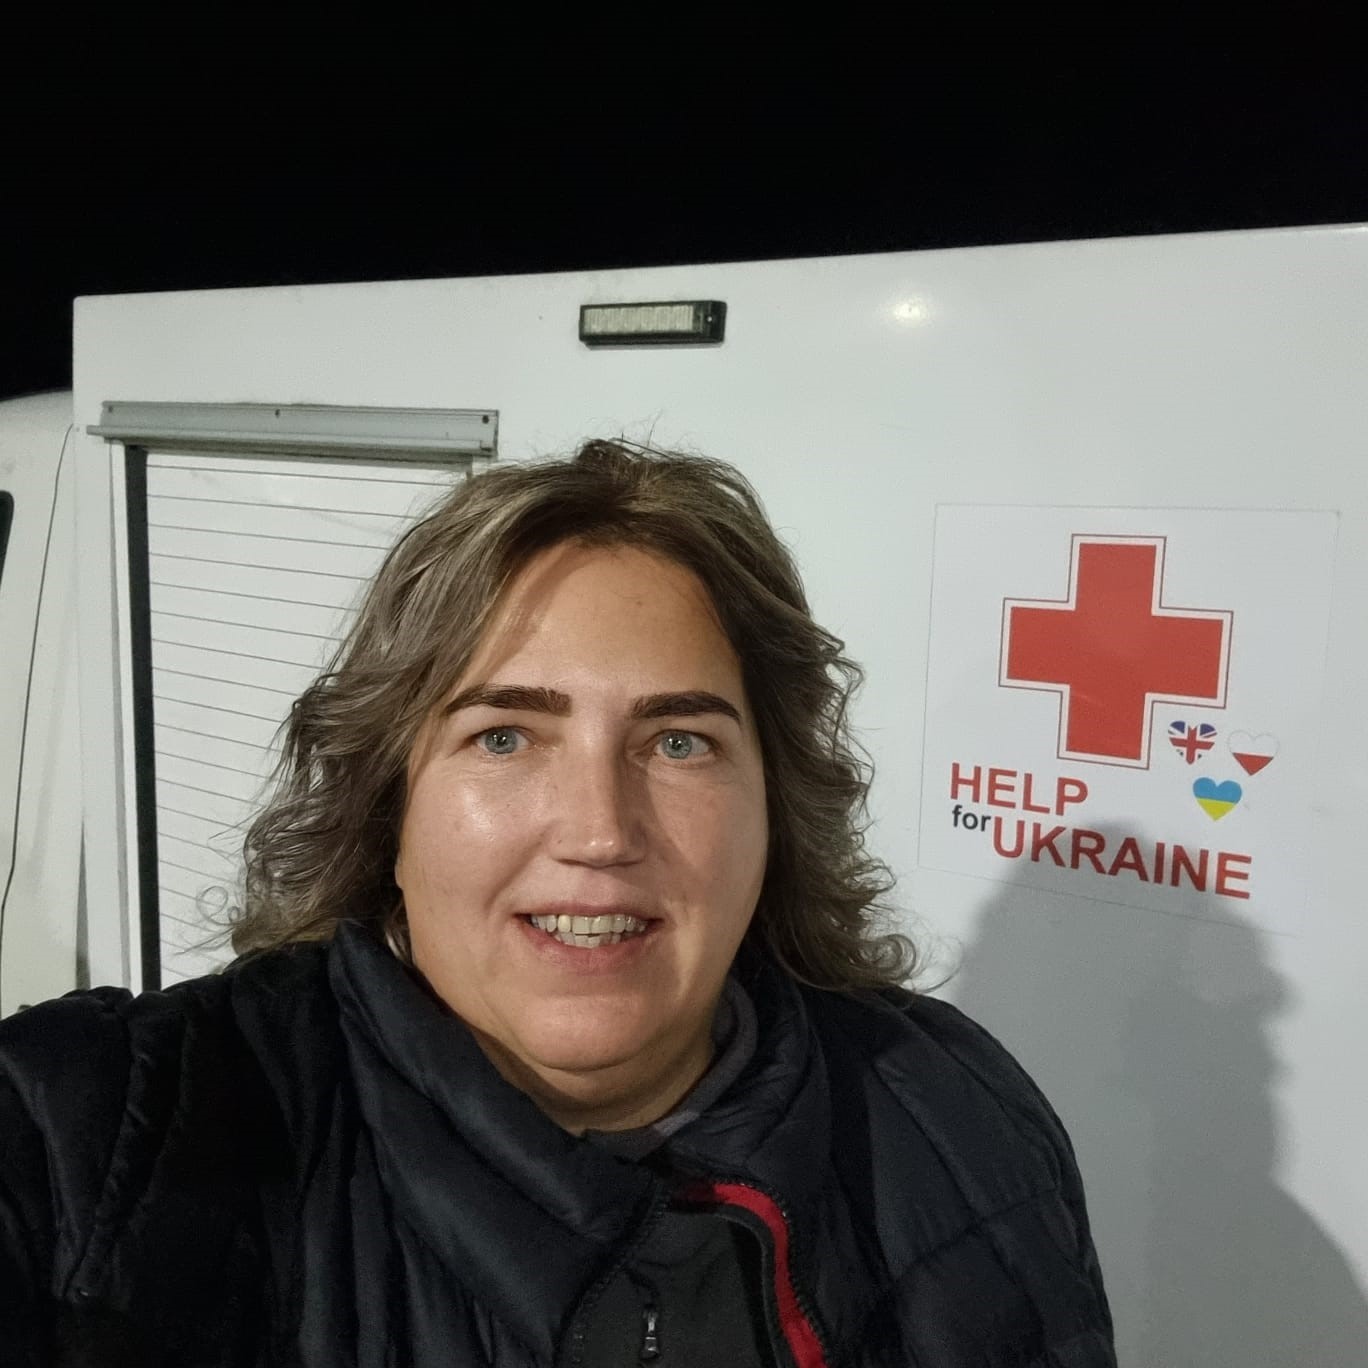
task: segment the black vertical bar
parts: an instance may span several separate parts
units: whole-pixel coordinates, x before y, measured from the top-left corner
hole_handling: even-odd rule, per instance
[[[130,445],[125,449],[126,495],[134,745],[135,811],[140,898],[139,923],[143,989],[158,989],[161,985],[160,946],[159,867],[157,839],[152,648],[150,613],[150,575],[147,526],[146,449]]]
[[[2,576],[13,513],[13,502],[12,495],[6,491],[0,491],[0,576]]]

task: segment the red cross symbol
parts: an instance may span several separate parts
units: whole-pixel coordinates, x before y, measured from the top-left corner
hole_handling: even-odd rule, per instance
[[[1152,705],[1160,701],[1224,707],[1233,614],[1227,611],[1174,608],[1162,604],[1165,540],[1161,538],[1109,538],[1074,535],[1068,600],[1005,600],[999,684],[1006,686],[1048,690],[1060,694],[1059,757],[1148,768]]]

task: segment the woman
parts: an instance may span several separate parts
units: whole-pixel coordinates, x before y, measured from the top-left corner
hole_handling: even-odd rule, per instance
[[[381,1365],[869,1365],[1111,1365],[1110,1323],[1069,1141],[1047,1104],[1002,1048],[950,1006],[904,991],[911,947],[876,928],[888,876],[860,841],[866,782],[846,736],[846,702],[859,673],[811,618],[795,568],[742,476],[724,465],[591,442],[573,461],[499,469],[464,485],[392,550],[336,663],[293,707],[277,794],[248,834],[246,894],[230,970],[156,995],[97,990],[25,1011],[0,1027],[0,1354],[6,1364]]]

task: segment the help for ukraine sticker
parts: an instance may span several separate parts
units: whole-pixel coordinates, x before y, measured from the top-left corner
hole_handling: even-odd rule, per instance
[[[1299,929],[1311,885],[1315,718],[1321,692],[1337,521],[1335,514],[1172,509],[1018,508],[950,505],[937,512],[919,862],[930,867],[1156,910],[1229,918],[1233,912],[1274,929]]]

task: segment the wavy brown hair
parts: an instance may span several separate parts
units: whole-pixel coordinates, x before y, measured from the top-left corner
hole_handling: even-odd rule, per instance
[[[410,753],[425,719],[464,671],[501,595],[536,554],[564,541],[650,550],[692,571],[702,582],[737,656],[763,754],[770,834],[766,875],[748,939],[760,942],[793,977],[817,987],[847,990],[900,985],[913,970],[912,943],[884,927],[892,875],[864,847],[869,767],[856,753],[848,728],[847,707],[863,676],[838,639],[814,623],[794,561],[775,533],[748,481],[723,462],[594,440],[568,460],[500,467],[467,481],[390,550],[331,666],[295,701],[285,729],[273,796],[246,834],[244,899],[232,919],[232,944],[240,955],[329,937],[342,920],[370,924],[402,957],[409,953],[402,896],[393,876]]]

